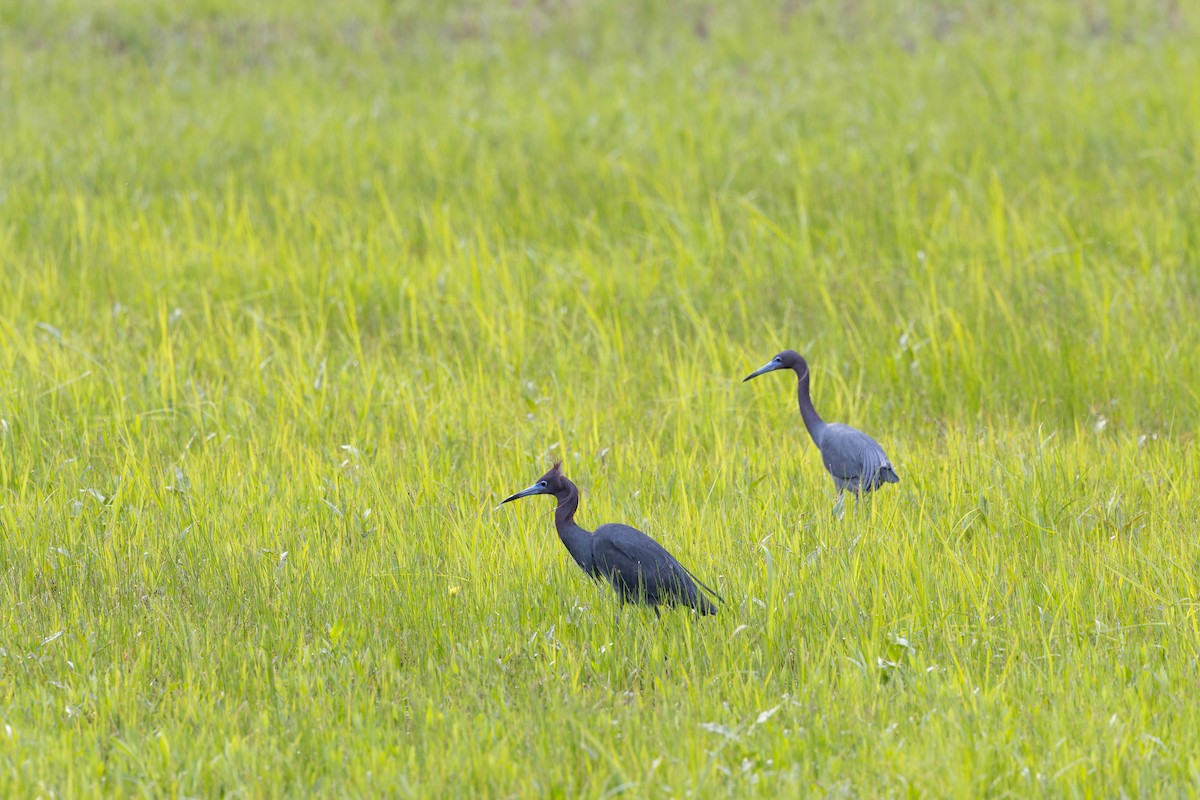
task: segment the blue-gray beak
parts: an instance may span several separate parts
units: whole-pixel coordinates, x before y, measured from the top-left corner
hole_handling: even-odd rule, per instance
[[[546,488],[543,483],[539,482],[504,499],[501,504],[507,503],[511,501],[525,497],[546,493]]]
[[[760,375],[783,368],[783,364],[778,360],[774,359],[753,372],[742,380],[745,382]]]

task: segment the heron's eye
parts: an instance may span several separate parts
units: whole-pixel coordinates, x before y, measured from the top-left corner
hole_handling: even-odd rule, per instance
[[[776,363],[781,363],[781,359],[780,357],[776,357],[772,360]]]
[[[543,480],[538,483],[539,488],[546,488],[547,486],[547,482]]]

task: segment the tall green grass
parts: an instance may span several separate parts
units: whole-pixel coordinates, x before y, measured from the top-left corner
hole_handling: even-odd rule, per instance
[[[1200,793],[1198,472],[1193,432],[1200,419],[1200,18],[1185,4],[1154,2],[928,4],[877,2],[702,4],[267,3],[15,0],[0,8],[0,756],[3,796],[616,796],[1174,796]],[[582,524],[624,521],[645,528],[730,601],[715,619],[627,612],[576,570],[554,535],[547,501],[495,507],[560,457],[583,489]],[[791,379],[738,380],[784,346],[810,357],[818,409],[883,441],[903,480],[834,518],[832,487],[799,421]]]

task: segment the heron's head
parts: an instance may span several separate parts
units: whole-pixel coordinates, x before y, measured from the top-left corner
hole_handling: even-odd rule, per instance
[[[567,480],[563,474],[561,462],[556,462],[550,470],[529,487],[510,496],[503,500],[502,504],[521,498],[535,495],[544,494],[556,495],[566,488]]]
[[[791,369],[802,375],[807,372],[807,364],[802,356],[793,350],[784,350],[779,353],[767,363],[744,378],[744,382],[763,374],[782,369]]]

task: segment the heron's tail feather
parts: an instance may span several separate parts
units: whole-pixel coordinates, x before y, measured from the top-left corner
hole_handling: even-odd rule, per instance
[[[722,596],[713,589],[701,581],[692,573],[687,568],[680,565],[683,570],[694,583],[702,589],[714,597],[723,604],[726,602]],[[707,603],[710,610],[702,610],[701,613],[710,614],[716,614],[716,607],[706,598],[702,594],[698,593],[698,608],[703,603]]]
[[[900,479],[892,467],[890,465],[882,467],[879,473],[879,478],[882,482],[891,483],[898,483]]]

